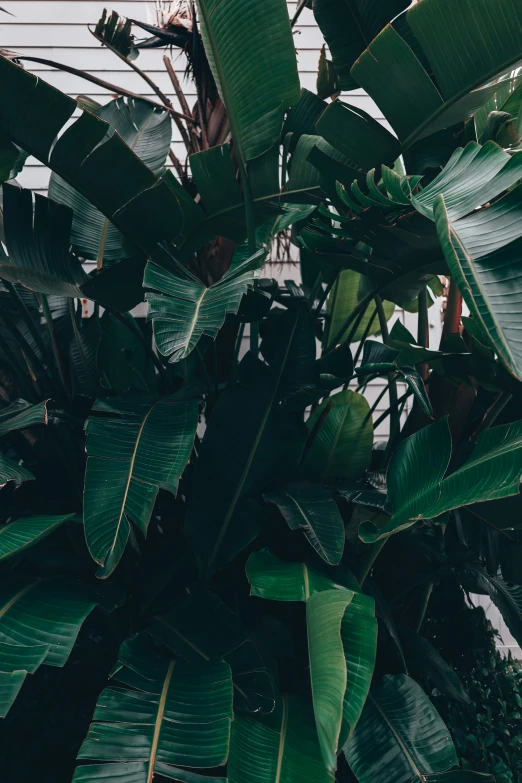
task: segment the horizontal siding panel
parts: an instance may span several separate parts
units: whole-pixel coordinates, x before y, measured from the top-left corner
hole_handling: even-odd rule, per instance
[[[120,71],[128,72],[129,68],[113,53],[101,45],[92,37],[92,48],[66,48],[66,35],[64,34],[63,47],[23,46],[17,46],[15,51],[19,54],[51,60],[80,69],[88,70],[92,72],[109,71],[115,72]],[[143,70],[149,73],[166,71],[162,59],[165,52],[161,50],[142,50],[135,62]],[[320,49],[296,49],[299,71],[317,72]],[[187,60],[184,54],[174,49],[169,55],[177,72],[182,73],[186,70]],[[24,66],[35,72],[48,71],[52,66],[36,63],[28,63]],[[0,41],[2,40],[0,29]]]
[[[45,45],[51,47],[63,46],[72,47],[92,47],[94,39],[86,24],[26,23],[22,25],[17,18],[15,22],[6,22],[1,19],[0,39],[2,47],[14,49],[18,47],[36,46],[41,47]],[[296,28],[294,37],[297,48],[316,49],[321,47],[323,43],[323,38],[319,29],[314,26],[300,26]]]

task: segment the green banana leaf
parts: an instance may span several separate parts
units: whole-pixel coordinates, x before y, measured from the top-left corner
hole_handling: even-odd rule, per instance
[[[474,450],[466,462],[458,469],[445,478],[451,455],[451,438],[447,418],[442,418],[404,440],[394,454],[388,472],[388,495],[394,510],[393,517],[377,530],[373,523],[366,522],[361,526],[360,535],[363,541],[372,542],[409,527],[421,519],[430,519],[453,509],[474,503],[497,499],[518,494],[522,472],[522,421],[492,428],[481,433]]]
[[[308,702],[295,695],[282,696],[273,714],[261,720],[236,716],[232,725],[230,753],[228,768],[228,783],[292,783],[296,781],[303,783],[329,783],[332,779],[322,762],[312,710]]]
[[[311,595],[306,604],[306,610],[311,683],[315,718],[322,755],[328,770],[333,774],[337,766],[337,756],[341,747],[357,724],[364,706],[369,690],[375,662],[377,639],[377,626],[373,598],[347,590],[328,590]]]
[[[282,349],[278,367],[270,367],[248,353],[240,364],[234,380],[229,383],[216,404],[203,441],[194,473],[193,499],[188,511],[186,530],[191,546],[210,571],[222,567],[257,536],[269,513],[268,507],[257,504],[251,496],[278,482],[291,481],[300,459],[306,436],[306,427],[296,418],[276,404],[281,380],[288,360],[295,345],[300,346],[295,334],[300,313],[289,310],[281,324],[280,341]]]
[[[176,494],[179,479],[190,456],[198,420],[198,400],[177,401],[167,398],[157,401],[117,398],[110,400],[98,400],[93,407],[94,412],[111,416],[96,415],[89,417],[86,427],[88,455],[84,494],[84,521],[87,544],[93,559],[103,567],[102,576],[108,576],[116,567],[123,553],[130,531],[130,521],[135,522],[145,536],[159,487]]]
[[[307,601],[310,596],[319,592],[336,588],[341,590],[347,588],[355,591],[359,589],[359,585],[353,576],[344,567],[337,567],[329,572],[324,573],[305,563],[285,562],[276,557],[267,548],[251,554],[246,564],[246,574],[251,586],[250,595],[274,601]]]
[[[0,717],[5,718],[16,699],[25,681],[27,674],[35,672],[45,659],[49,651],[49,645],[36,645],[28,646],[9,644],[0,641]]]
[[[361,395],[350,390],[344,390],[322,401],[307,421],[309,437],[313,439],[300,469],[300,478],[323,482],[338,478],[359,478],[369,466],[373,441],[373,425],[367,400]]]
[[[305,482],[293,482],[282,489],[265,494],[265,500],[276,505],[292,530],[302,529],[311,544],[323,560],[332,565],[336,565],[340,562],[344,548],[345,534],[343,521],[335,502],[324,486]]]
[[[32,404],[24,400],[20,399],[12,403],[6,408],[0,411],[0,436],[38,424],[48,424],[47,400],[36,404]]]
[[[424,783],[430,773],[441,773],[458,764],[457,756],[448,730],[428,698],[419,685],[406,675],[386,675],[371,691],[359,723],[344,748],[348,763],[360,783]]]
[[[0,412],[0,435],[4,435],[10,432],[39,424],[48,424],[47,401],[32,405],[24,400],[19,399]],[[25,481],[33,480],[34,476],[31,472],[12,459],[0,452],[0,487],[11,481],[18,487]]]
[[[271,713],[274,708],[274,688],[272,677],[247,632],[234,613],[213,593],[203,590],[193,593],[167,614],[157,616],[148,630],[156,640],[168,646],[175,653],[191,660],[217,660],[223,658],[231,667],[235,689],[234,704],[235,711],[261,715]]]
[[[346,320],[358,303],[358,293],[361,282],[361,275],[352,270],[341,270],[332,288],[327,301],[327,327],[325,331],[324,345],[328,348],[338,341],[338,336]],[[381,333],[379,321],[375,315],[376,304],[372,301],[367,308],[365,313],[350,342],[359,342],[365,334],[367,337]],[[395,303],[386,301],[383,304],[386,320],[390,319],[395,311]],[[341,337],[341,342],[345,341],[348,336],[349,330]],[[373,319],[369,332],[366,331],[369,323]]]
[[[261,249],[244,262],[230,269],[217,283],[207,286],[172,257],[172,269],[168,270],[150,262],[145,266],[144,287],[154,290],[146,293],[148,308],[147,318],[152,321],[156,343],[160,352],[172,362],[187,358],[204,334],[215,338],[228,313],[237,313],[244,294],[252,287],[266,257],[266,249]]]
[[[101,771],[94,766],[79,767],[73,780],[89,781],[100,779],[99,771],[125,783],[150,783],[157,774],[176,780],[188,780],[177,767],[210,768],[222,766],[228,759],[232,713],[232,682],[229,665],[222,661],[188,662],[157,653],[143,633],[125,641],[121,647],[118,662],[110,677],[113,683],[102,692],[94,713],[94,720],[78,755],[79,759],[116,763],[111,766],[104,764]]]
[[[135,154],[117,134],[110,135],[110,124],[86,111],[62,133],[77,107],[76,102],[41,79],[2,57],[0,61],[0,102],[7,109],[0,114],[0,130],[16,144],[50,168],[84,196],[118,227],[136,247],[148,251],[162,241],[174,240],[182,229],[183,215],[177,198],[165,179],[157,177]]]
[[[39,515],[18,519],[2,526],[0,530],[0,561],[5,560],[19,554],[37,543],[52,533],[73,517],[73,514],[58,516],[54,515]]]
[[[410,7],[401,24],[386,25],[356,60],[350,72],[350,78],[367,92],[381,110],[397,135],[394,153],[391,138],[384,145],[378,140],[377,122],[365,117],[368,132],[366,141],[363,136],[360,112],[353,107],[336,106],[336,101],[327,109],[317,125],[318,132],[338,149],[360,165],[363,155],[373,156],[373,163],[362,168],[392,161],[420,139],[461,122],[479,110],[500,89],[496,79],[512,71],[521,60],[522,36],[519,11],[516,0],[507,0],[501,4],[496,0],[463,0],[456,15],[453,0],[425,0]],[[327,25],[330,35],[336,24],[339,3],[331,3],[332,10],[321,23],[324,30]],[[333,33],[342,45],[347,40],[340,25]]]
[[[160,176],[164,173],[172,135],[171,119],[169,113],[139,99],[118,97],[98,109],[95,114],[109,124],[108,136],[117,133],[134,153],[142,160],[155,175]],[[131,254],[121,234],[111,222],[88,200],[66,181],[53,172],[49,184],[49,197],[54,200],[71,208],[74,214],[72,226],[71,239],[74,251],[83,258],[97,260],[99,268],[105,263],[118,260]]]
[[[249,14],[245,13],[241,0],[198,0],[197,6],[205,49],[219,92],[227,111],[237,159],[244,169],[246,162],[261,155],[279,142],[284,112],[300,100],[300,90],[296,54],[285,0],[265,0],[249,7]],[[270,19],[270,36],[266,36],[266,21]]]
[[[390,21],[410,5],[409,0],[314,0],[313,7],[314,16],[323,34],[331,53],[334,67],[339,79],[340,88],[344,91],[356,89],[359,85],[350,73],[352,66],[375,37]]]
[[[5,242],[8,256],[2,258],[0,253],[0,277],[15,283],[19,283],[30,290],[46,294],[74,297],[82,296],[81,285],[88,280],[79,260],[70,253],[70,237],[72,212],[39,194],[35,194],[34,211],[33,206],[32,191],[4,183],[3,188],[3,211]]]
[[[33,673],[42,664],[57,667],[65,666],[82,624],[98,603],[99,597],[90,589],[79,583],[64,577],[53,577],[42,579],[32,579],[20,576],[4,579],[0,594],[0,716],[4,717],[18,694],[27,673]]]

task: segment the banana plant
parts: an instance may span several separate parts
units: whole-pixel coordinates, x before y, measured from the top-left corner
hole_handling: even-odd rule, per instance
[[[3,183],[0,264],[0,740],[6,781],[28,774],[41,782],[230,783],[381,783],[484,783],[493,777],[459,766],[458,749],[429,696],[467,701],[465,688],[428,635],[432,596],[449,582],[491,597],[518,643],[522,642],[520,479],[522,475],[522,364],[518,322],[522,294],[518,255],[520,243],[520,12],[515,0],[441,1],[299,2],[293,22],[310,7],[325,37],[319,80],[321,97],[337,90],[365,89],[386,117],[392,131],[350,104],[349,94],[330,101],[300,88],[291,22],[284,0],[246,4],[233,0],[179,1],[153,25],[105,13],[92,31],[97,40],[154,91],[143,97],[65,64],[46,62],[102,86],[118,96],[101,106],[84,97],[75,102],[26,69],[33,56],[0,57],[0,173]],[[49,196],[33,195],[13,180],[30,154],[52,170]],[[300,279],[282,283],[268,277],[266,261],[291,245],[300,252]],[[176,106],[138,63],[141,49],[159,50],[178,101]],[[190,107],[169,56],[171,47],[183,48],[197,97]],[[436,318],[445,292],[441,344],[430,346],[428,316]],[[21,771],[14,735],[30,736],[36,749]],[[170,149],[174,122],[188,154],[183,161]],[[398,303],[416,325],[414,335],[394,313]]]

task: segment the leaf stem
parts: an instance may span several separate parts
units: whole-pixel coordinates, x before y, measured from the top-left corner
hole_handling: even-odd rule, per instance
[[[41,305],[44,317],[51,342],[55,361],[63,388],[66,396],[70,397],[70,390],[68,386],[57,341],[55,332],[52,321],[52,317],[47,298],[45,294],[40,293],[36,295]]]
[[[373,543],[360,559],[360,564],[358,574],[358,580],[361,587],[362,587],[374,564],[381,551],[388,540],[391,536],[386,536]]]
[[[331,352],[342,339],[350,326],[355,319],[359,319],[359,324],[371,301],[376,295],[376,289],[373,289],[358,303],[347,319],[330,345],[325,352],[325,354]],[[358,325],[353,329],[352,329],[346,340],[348,343],[355,332]]]
[[[398,397],[396,376],[393,372],[388,374],[389,388],[390,410],[390,441],[391,443],[392,433],[396,432],[400,419],[400,414],[398,406]],[[389,333],[386,316],[383,305],[382,299],[380,295],[376,294],[374,299],[379,321],[383,344],[388,345],[389,341]]]

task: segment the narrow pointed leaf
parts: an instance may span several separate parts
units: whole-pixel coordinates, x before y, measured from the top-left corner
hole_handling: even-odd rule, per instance
[[[63,516],[35,516],[22,518],[0,527],[0,561],[5,560],[19,554],[37,543],[52,533],[73,517],[74,513]]]
[[[28,673],[33,673],[44,661],[49,651],[49,645],[24,646],[0,642],[0,717],[4,718],[15,700],[25,680]]]
[[[278,506],[289,526],[293,530],[303,529],[306,536],[319,555],[329,564],[336,565],[340,562],[344,547],[344,524],[334,500],[324,487],[306,482],[296,482],[287,485],[284,489],[266,494],[264,499]]]
[[[145,536],[156,497],[160,488],[176,493],[179,480],[191,453],[198,417],[198,404],[196,400],[180,401],[165,399],[157,402],[123,400],[97,401],[93,410],[110,416],[91,416],[86,426],[88,459],[85,481],[84,506],[84,520],[87,543],[93,559],[105,567],[104,576],[109,575],[119,562],[128,538],[130,521],[135,522]]]
[[[8,258],[0,264],[0,276],[12,282],[21,284],[28,289],[46,294],[70,296],[81,296],[80,286],[88,279],[78,259],[70,253],[70,235],[72,215],[70,211],[41,195],[35,194],[34,212],[33,207],[32,192],[9,184],[3,184],[3,210],[5,242],[7,248]]]
[[[288,316],[281,328],[282,354],[278,368],[270,367],[248,353],[241,362],[235,380],[231,381],[217,402],[204,438],[194,476],[194,494],[187,521],[187,535],[194,550],[212,571],[225,564],[257,535],[266,518],[267,506],[258,506],[250,497],[253,493],[261,491],[278,482],[288,480],[293,476],[301,455],[307,430],[299,420],[276,405],[281,379],[294,342],[299,314],[288,311]]]

